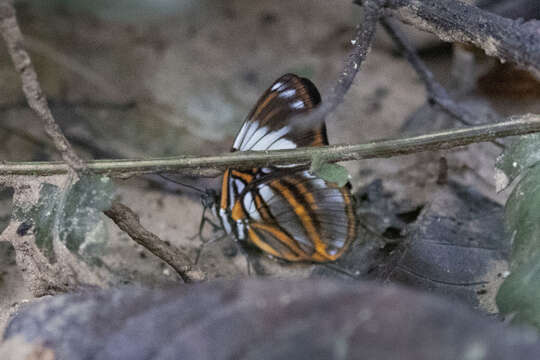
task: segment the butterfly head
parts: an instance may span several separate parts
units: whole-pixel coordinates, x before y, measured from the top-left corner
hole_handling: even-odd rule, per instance
[[[217,193],[214,189],[206,189],[201,195],[201,202],[204,208],[209,209],[214,209],[217,205],[219,201],[219,197]]]

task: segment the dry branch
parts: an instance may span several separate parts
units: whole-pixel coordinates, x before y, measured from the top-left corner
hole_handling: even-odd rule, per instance
[[[81,158],[77,155],[57,124],[51,112],[44,94],[42,90],[30,58],[23,45],[23,37],[17,22],[15,11],[11,1],[0,1],[0,31],[7,45],[9,53],[22,81],[22,88],[29,106],[44,123],[45,132],[52,140],[56,148],[69,168],[77,172],[87,170],[87,166]],[[176,248],[167,248],[163,241],[153,234],[149,232],[141,226],[135,213],[122,204],[115,202],[110,210],[105,212],[124,231],[133,239],[173,267],[186,283],[201,278],[200,272],[191,270],[191,261]],[[51,266],[38,250],[33,241],[24,241],[25,246],[19,246],[20,241],[11,240],[17,252],[17,261],[25,270],[31,270],[26,273],[29,277],[27,281],[36,296],[58,292],[66,291],[74,286],[64,272],[58,272],[59,266]]]
[[[384,17],[381,20],[381,24],[417,73],[424,84],[426,88],[429,103],[437,104],[440,108],[460,122],[465,125],[471,126],[476,124],[475,116],[467,109],[455,102],[441,84],[435,80],[433,74],[417,54],[397,25],[393,23],[391,19]],[[505,148],[503,144],[495,140],[491,142],[501,148]]]
[[[7,46],[8,52],[21,79],[23,92],[29,106],[43,123],[45,132],[51,139],[65,162],[69,167],[70,171],[80,172],[85,169],[85,165],[81,158],[75,153],[70,144],[55,121],[39,82],[31,60],[23,45],[23,37],[17,22],[15,10],[11,1],[3,0],[0,4],[0,32]],[[59,250],[67,253],[62,257],[65,262],[52,265],[42,255],[35,244],[35,238],[28,239],[17,232],[9,232],[9,227],[1,234],[15,247],[17,263],[25,273],[24,278],[35,297],[74,289],[80,285],[77,272],[72,268],[75,263],[80,270],[81,277],[91,279],[90,283],[97,284],[101,281],[87,270],[79,260],[70,254],[64,245],[58,244]],[[17,184],[13,185],[17,189]]]
[[[191,260],[178,249],[174,247],[169,246],[157,236],[144,228],[140,223],[138,215],[129,208],[118,201],[114,201],[110,209],[104,212],[104,213],[115,222],[118,227],[129,235],[133,240],[147,249],[155,255],[171,266],[186,283],[201,281],[205,278],[200,270],[194,269]]]
[[[346,58],[344,68],[340,73],[336,83],[328,97],[317,108],[306,115],[296,115],[305,119],[301,123],[307,126],[313,126],[313,123],[324,121],[343,101],[346,94],[350,88],[368,53],[374,40],[378,21],[383,9],[381,2],[377,0],[367,0],[363,2],[364,13],[362,25],[357,26],[357,31],[354,38],[351,41],[353,48]]]
[[[320,118],[324,118],[329,114],[335,110],[343,101],[344,97],[350,88],[357,73],[359,72],[361,65],[367,56],[375,37],[376,27],[379,19],[382,13],[382,7],[379,1],[375,0],[368,0],[363,3],[364,14],[362,25],[357,27],[357,32],[354,39],[351,42],[354,47],[347,57],[343,71],[341,72],[330,96],[316,112],[324,115]]]
[[[470,43],[484,50],[488,55],[497,57],[503,62],[508,61],[530,70],[540,73],[540,21],[536,20],[525,22],[518,20],[512,20],[478,8],[461,1],[451,0],[389,0],[386,5],[390,9],[394,9],[390,13],[403,21],[423,30],[433,33],[445,41]]]
[[[85,167],[83,160],[76,154],[60,128],[55,121],[47,103],[47,100],[38,81],[37,76],[31,60],[23,45],[23,37],[17,22],[15,10],[11,2],[4,0],[0,2],[0,31],[8,49],[8,51],[16,69],[19,73],[22,83],[22,88],[29,106],[43,122],[45,131],[52,140],[66,163],[77,172],[83,170]]]

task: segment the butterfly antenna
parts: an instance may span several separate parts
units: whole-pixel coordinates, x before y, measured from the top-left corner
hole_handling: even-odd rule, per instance
[[[175,179],[169,177],[163,174],[158,174],[158,175],[167,180],[179,185],[192,189],[202,194],[206,194],[206,191],[192,185],[180,182]]]

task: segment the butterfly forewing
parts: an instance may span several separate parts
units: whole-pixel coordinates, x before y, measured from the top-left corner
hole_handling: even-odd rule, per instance
[[[321,99],[318,91],[313,83],[307,79],[291,74],[286,74],[281,77],[269,88],[264,93],[248,116],[236,137],[232,149],[233,151],[290,149],[298,147],[328,145],[324,123],[315,119],[309,119],[314,124],[301,124],[308,119],[294,116],[310,111],[320,103]]]
[[[349,186],[341,187],[328,183],[312,174],[303,167],[293,166],[258,168],[247,171],[229,169],[224,174],[220,207],[220,218],[225,228],[233,228],[238,239],[250,242],[271,255],[293,261],[305,260],[322,262],[335,260],[340,256],[355,236],[355,218]],[[235,139],[232,151],[289,149],[299,147],[328,145],[325,123],[297,115],[311,111],[320,103],[320,96],[315,86],[308,80],[292,74],[286,74],[280,78],[265,92],[247,118]]]

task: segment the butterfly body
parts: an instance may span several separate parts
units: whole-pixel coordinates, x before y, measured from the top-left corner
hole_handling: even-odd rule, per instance
[[[255,168],[249,170],[227,169],[222,179],[221,195],[214,204],[212,210],[226,232],[235,236],[239,241],[250,243],[270,255],[290,261],[303,261],[326,262],[339,258],[357,234],[353,203],[349,185],[342,187],[327,182],[311,173],[304,165],[289,165]],[[320,102],[320,96],[315,86],[309,80],[287,73],[277,80],[261,97],[236,136],[232,151],[258,151],[284,149],[293,149],[299,147],[320,146],[328,144],[324,122],[307,123],[306,117],[296,116],[313,110]]]

